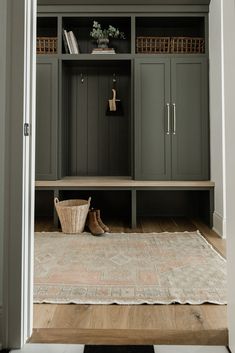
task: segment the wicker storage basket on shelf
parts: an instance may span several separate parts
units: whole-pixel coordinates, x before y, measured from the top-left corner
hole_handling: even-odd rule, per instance
[[[37,37],[37,54],[56,54],[57,52],[57,41],[58,43],[57,37]]]
[[[205,53],[205,39],[200,37],[137,37],[136,42],[136,52],[140,54],[157,54],[166,53],[164,54],[170,53],[181,54],[179,53],[186,54],[201,54]]]
[[[54,201],[56,209],[61,225],[63,233],[71,234],[74,233],[82,233],[84,229],[86,220],[90,205],[91,197],[87,200],[76,199],[72,200],[60,201],[55,197]]]
[[[136,52],[139,53],[147,54],[164,53],[170,53],[170,47],[171,49],[170,42],[170,37],[145,37],[141,36],[143,37],[137,37],[136,42]]]
[[[189,37],[172,37],[171,40],[171,52],[173,53],[198,54],[202,53],[201,54],[205,53],[205,39],[203,38]]]

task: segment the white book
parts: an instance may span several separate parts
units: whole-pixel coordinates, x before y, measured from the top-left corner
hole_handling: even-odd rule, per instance
[[[74,31],[69,31],[69,33],[68,33],[70,37],[72,45],[73,51],[74,54],[78,54],[79,53],[78,44],[75,36],[73,32]]]
[[[72,54],[72,50],[71,45],[69,38],[68,33],[65,29],[64,31],[64,34],[67,42],[70,54]]]
[[[75,49],[73,45],[71,34],[71,31],[69,31],[68,34],[68,38],[71,50],[71,54],[75,54]]]

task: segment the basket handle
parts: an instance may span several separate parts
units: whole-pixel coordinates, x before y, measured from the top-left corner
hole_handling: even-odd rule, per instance
[[[88,205],[90,208],[91,201],[91,197],[89,197],[88,201]]]
[[[54,199],[54,203],[56,207],[56,204],[60,203],[59,202],[59,200],[56,196]]]

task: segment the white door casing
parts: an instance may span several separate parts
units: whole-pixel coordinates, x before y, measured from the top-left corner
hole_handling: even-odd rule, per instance
[[[225,172],[225,183],[226,187],[225,194],[226,220],[227,245],[228,275],[228,314],[229,336],[229,346],[232,352],[235,353],[235,161],[234,157],[235,147],[235,105],[234,101],[235,97],[235,32],[235,0],[222,0],[222,11],[223,33],[223,93],[224,115],[224,128],[225,140],[224,138],[225,152],[224,164]]]
[[[7,81],[6,94],[7,98],[6,107],[6,120],[5,191],[4,224],[4,262],[3,291],[3,319],[4,323],[3,342],[4,347],[17,348],[22,346],[31,333],[32,327],[32,270],[33,236],[34,178],[34,166],[35,134],[34,130],[35,122],[35,78],[36,56],[35,46],[36,36],[36,0],[7,0],[7,60],[6,71]],[[30,136],[24,136],[24,123],[29,123]]]

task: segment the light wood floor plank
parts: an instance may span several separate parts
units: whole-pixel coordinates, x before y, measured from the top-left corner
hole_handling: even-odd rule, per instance
[[[214,247],[219,253],[225,257],[226,255],[226,240],[219,237],[217,233],[204,224],[204,223],[197,219],[193,219],[192,222],[201,233]]]

